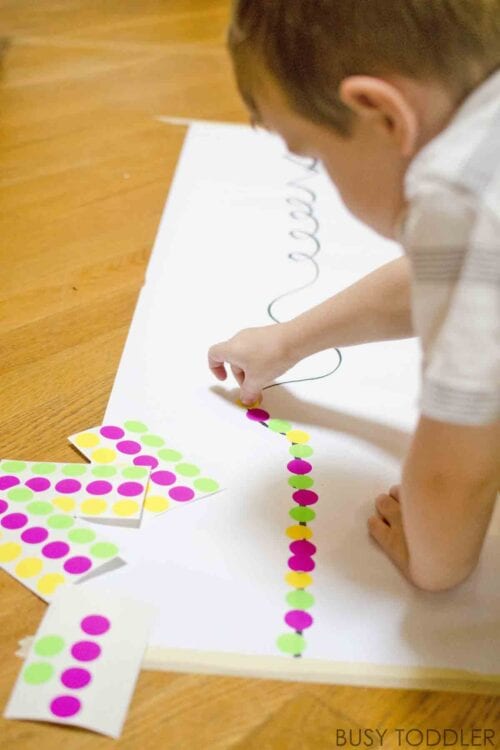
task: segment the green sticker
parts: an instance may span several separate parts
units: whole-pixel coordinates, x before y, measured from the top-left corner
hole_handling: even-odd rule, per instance
[[[288,633],[280,636],[277,640],[277,646],[284,653],[296,655],[300,654],[304,651],[306,644],[304,637],[296,633]]]
[[[173,462],[178,461],[182,458],[182,454],[174,449],[160,449],[157,454],[159,458],[165,461],[169,462]]]
[[[267,423],[269,429],[275,432],[285,434],[292,429],[292,425],[288,422],[284,420],[276,419],[270,419]]]
[[[42,463],[36,463],[31,466],[31,472],[39,476],[53,474],[57,467],[55,463],[40,462]]]
[[[309,445],[305,444],[295,444],[290,447],[289,451],[291,455],[297,458],[306,458],[310,457],[313,453],[313,449]]]
[[[307,610],[313,606],[315,602],[314,597],[308,591],[299,589],[292,591],[287,594],[286,599],[287,603],[292,607],[297,610]]]
[[[95,477],[103,478],[107,478],[113,476],[117,473],[117,469],[113,466],[109,465],[97,465],[92,467],[91,472]]]
[[[71,542],[79,544],[84,544],[91,543],[96,538],[96,534],[93,530],[84,528],[77,528],[71,530],[68,534],[68,538]]]
[[[175,471],[182,476],[189,477],[197,476],[200,472],[200,469],[196,465],[188,463],[180,463],[175,465]]]
[[[22,471],[27,468],[27,464],[25,462],[12,460],[8,460],[0,463],[0,469],[6,473],[12,474],[16,474]]]
[[[308,507],[298,506],[293,508],[289,511],[289,515],[295,520],[299,522],[308,522],[313,521],[316,517],[315,511]]]
[[[98,542],[91,547],[89,551],[91,555],[100,559],[108,559],[113,557],[118,554],[119,548],[115,544],[108,542]]]
[[[75,522],[71,516],[67,515],[56,514],[51,516],[47,520],[47,524],[50,528],[55,529],[65,529],[69,528],[73,526]]]
[[[144,433],[148,431],[148,427],[143,422],[131,420],[132,421],[126,421],[124,425],[125,429],[131,432],[136,433]]]
[[[199,478],[194,480],[193,484],[196,490],[206,493],[218,491],[219,487],[218,482],[210,478]]]
[[[142,435],[140,439],[143,444],[149,447],[160,447],[164,445],[165,441],[163,438],[157,435],[149,434],[145,434],[147,435]]]
[[[51,679],[55,672],[54,668],[50,663],[44,662],[35,662],[27,666],[23,673],[23,678],[25,682],[32,685],[36,685],[44,683]]]
[[[288,484],[292,487],[298,489],[307,489],[313,486],[314,482],[313,478],[307,475],[292,475],[288,480]]]
[[[141,466],[129,466],[124,468],[122,472],[122,477],[130,479],[140,479],[145,477],[149,474],[149,469],[145,467]]]
[[[42,501],[33,501],[28,505],[26,509],[30,514],[38,516],[42,516],[47,515],[53,512],[54,508],[52,504],[48,502]]]
[[[34,493],[28,488],[20,487],[15,487],[10,489],[7,493],[8,499],[14,502],[25,502],[32,499],[34,497]]]
[[[88,465],[82,464],[67,464],[62,469],[62,473],[66,476],[71,477],[75,477],[80,476],[87,473]]]
[[[59,654],[65,646],[65,641],[61,636],[55,635],[47,635],[35,642],[34,649],[35,653],[39,656],[50,657]]]

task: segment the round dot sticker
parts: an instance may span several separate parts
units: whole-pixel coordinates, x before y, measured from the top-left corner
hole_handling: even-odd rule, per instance
[[[287,466],[288,471],[296,475],[304,475],[310,473],[312,470],[312,465],[308,462],[302,459],[294,459],[288,463]]]
[[[34,647],[34,651],[38,656],[51,657],[60,653],[65,648],[65,641],[61,636],[55,635],[46,635],[35,642]]]
[[[218,482],[210,478],[201,477],[194,480],[193,484],[196,490],[203,493],[209,493],[217,491],[219,488]]]
[[[51,502],[43,501],[34,501],[25,506],[28,513],[35,516],[45,516],[50,514],[54,511],[54,507]]]
[[[107,494],[111,492],[113,488],[111,483],[104,480],[98,480],[90,482],[86,487],[86,490],[89,494],[98,496]]]
[[[306,644],[305,640],[302,635],[295,633],[288,633],[280,636],[277,640],[277,646],[281,652],[294,655],[299,655],[305,650]]]
[[[7,495],[8,499],[14,502],[26,502],[34,498],[34,493],[29,488],[23,487],[13,487],[12,489],[8,490]]]
[[[66,496],[59,497],[55,497],[52,501],[53,506],[58,509],[64,512],[68,513],[75,509],[76,505],[75,501],[72,497]]]
[[[306,572],[310,572],[314,570],[315,564],[312,558],[305,555],[296,555],[291,557],[288,561],[288,567],[293,571]]]
[[[116,444],[117,449],[123,454],[128,455],[133,455],[139,453],[141,450],[141,445],[135,441],[126,440],[120,442]]]
[[[97,542],[89,548],[89,553],[94,557],[101,559],[109,559],[117,555],[119,551],[118,546],[110,542]]]
[[[292,429],[292,425],[288,422],[283,420],[277,419],[270,419],[268,422],[268,428],[274,432],[285,434]]]
[[[81,503],[80,507],[80,511],[83,515],[92,516],[96,516],[100,515],[106,511],[108,506],[107,501],[100,499],[86,499]]]
[[[313,455],[313,450],[311,446],[303,444],[290,445],[289,451],[291,455],[297,458],[307,458]]]
[[[99,478],[108,478],[112,476],[116,475],[117,471],[114,466],[106,465],[95,465],[97,466],[92,466],[91,471],[92,475]]]
[[[306,506],[316,504],[319,498],[316,492],[305,489],[300,489],[293,494],[293,498],[299,505]]]
[[[77,528],[71,530],[67,535],[69,540],[74,543],[79,544],[86,544],[90,543],[95,540],[96,534],[93,530],[85,528]]]
[[[91,680],[91,673],[85,669],[75,667],[67,669],[62,673],[60,678],[63,685],[70,689],[80,689],[87,686]]]
[[[80,625],[81,629],[88,635],[101,635],[107,632],[111,626],[109,619],[101,615],[89,615],[82,619]]]
[[[27,468],[27,463],[20,461],[7,460],[0,463],[0,468],[4,473],[8,474],[13,473],[13,474],[21,472]]]
[[[307,612],[300,610],[292,610],[285,615],[285,620],[286,624],[298,631],[302,631],[310,627],[313,623],[313,619],[311,615]]]
[[[74,525],[75,521],[70,515],[55,514],[50,516],[47,520],[47,524],[50,528],[55,529],[65,529],[70,528]]]
[[[291,586],[298,589],[304,589],[313,584],[313,580],[310,574],[302,572],[289,572],[285,577],[285,581]]]
[[[20,578],[28,578],[33,577],[39,574],[43,567],[43,562],[38,558],[27,557],[22,560],[16,565],[15,570],[16,575]]]
[[[35,492],[40,492],[48,490],[51,486],[51,482],[45,477],[32,477],[25,482],[25,485]]]
[[[137,482],[129,481],[119,485],[117,490],[119,495],[126,497],[136,497],[144,494],[145,486]]]
[[[178,502],[185,502],[190,500],[195,497],[195,493],[191,488],[184,486],[177,486],[169,490],[168,495],[174,500]]]
[[[65,578],[62,574],[58,573],[48,573],[43,576],[37,581],[36,586],[37,591],[43,595],[52,595],[59,586],[65,583]]]
[[[287,593],[286,600],[289,605],[295,609],[306,610],[310,608],[314,605],[315,600],[313,596],[308,592],[304,590],[297,590]]]
[[[99,657],[101,653],[101,647],[96,643],[92,641],[78,641],[71,648],[71,653],[73,657],[79,661],[83,661],[85,662],[92,661]]]
[[[62,718],[68,718],[77,714],[81,709],[81,702],[74,696],[66,695],[68,696],[59,696],[53,699],[50,704],[50,710],[55,717]]]
[[[299,525],[295,525],[287,528],[286,533],[288,537],[295,540],[305,539],[309,539],[314,535],[310,527],[304,526]]]
[[[142,435],[140,439],[143,444],[149,447],[159,447],[163,446],[165,442],[164,439],[157,435],[149,434],[145,435]]]
[[[112,509],[114,514],[120,517],[130,517],[139,513],[140,509],[140,505],[136,501],[130,500],[122,500],[124,501],[119,501],[113,504]]]
[[[32,473],[38,475],[43,476],[53,474],[56,470],[56,464],[52,463],[44,462],[36,463],[31,466]]]
[[[144,508],[150,512],[154,513],[158,513],[166,511],[170,505],[168,499],[160,496],[151,495],[145,498]]]
[[[125,433],[123,429],[118,426],[110,425],[101,427],[99,431],[102,436],[108,439],[113,440],[118,440],[124,437]]]
[[[298,540],[290,543],[290,550],[293,554],[298,555],[304,555],[311,556],[315,554],[317,550],[316,546],[310,542],[306,540]]]
[[[123,477],[129,479],[145,479],[148,475],[148,469],[143,465],[126,466],[121,472]]]
[[[175,465],[175,471],[182,476],[187,477],[192,477],[196,476],[200,473],[200,469],[196,465],[188,463],[179,463]]]
[[[48,532],[45,528],[41,527],[30,527],[24,531],[21,535],[22,541],[28,544],[37,544],[41,543],[46,540],[48,536]]]
[[[82,574],[89,570],[92,566],[92,561],[88,557],[84,556],[77,556],[69,558],[63,565],[65,571],[73,575],[77,575]]]
[[[300,430],[291,430],[286,433],[286,437],[291,443],[301,444],[309,442],[310,438],[310,435],[304,431]]]
[[[246,415],[248,419],[253,421],[264,422],[271,418],[270,417],[269,413],[262,409],[255,408],[247,411]]]
[[[63,557],[67,555],[70,550],[68,543],[57,541],[53,541],[55,542],[50,542],[43,547],[41,551],[43,555],[47,558],[52,559],[58,559]]]
[[[11,562],[22,554],[22,547],[19,543],[15,542],[7,542],[0,545],[0,562],[5,562],[3,563]]]
[[[0,476],[0,490],[6,490],[14,487],[20,484],[19,478],[15,476]]]
[[[288,479],[288,483],[292,488],[301,489],[308,489],[314,485],[314,480],[309,476],[297,475],[293,475]]]
[[[2,514],[7,510],[9,506],[8,503],[4,500],[0,499],[0,514]]]
[[[74,438],[74,443],[79,447],[86,448],[90,448],[94,447],[100,443],[98,435],[91,433],[81,433]]]
[[[107,448],[99,448],[92,452],[91,460],[96,463],[101,463],[105,464],[114,462],[117,458],[117,454],[115,450]]]
[[[141,434],[149,431],[147,425],[140,421],[134,420],[127,420],[124,425],[126,429],[130,432]]]
[[[176,480],[176,475],[171,472],[163,470],[159,470],[161,471],[156,471],[151,474],[151,481],[155,484],[162,486],[166,486],[174,484]]]
[[[77,492],[81,489],[81,484],[79,480],[73,479],[67,479],[61,480],[55,485],[55,489],[58,493],[65,494],[73,494]]]
[[[316,513],[311,509],[307,507],[299,506],[291,509],[289,512],[290,517],[294,520],[298,522],[305,522],[305,523],[313,521],[316,517]]]
[[[164,461],[169,462],[176,462],[182,460],[182,454],[176,450],[166,448],[158,451],[158,457]]]
[[[33,662],[27,666],[23,673],[23,679],[27,684],[34,685],[42,684],[49,681],[53,676],[55,671],[53,666],[47,662]]]
[[[88,470],[88,466],[84,464],[68,464],[62,467],[62,475],[69,477],[77,477],[86,474]]]
[[[148,455],[141,455],[134,458],[133,461],[134,465],[141,467],[149,467],[153,469],[159,465],[159,461],[154,456]]]
[[[3,517],[0,523],[4,528],[14,530],[24,527],[28,522],[28,516],[22,513],[11,513],[4,516]]]

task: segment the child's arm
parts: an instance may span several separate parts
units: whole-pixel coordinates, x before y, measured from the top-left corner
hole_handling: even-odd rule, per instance
[[[248,405],[260,399],[262,388],[270,383],[301,359],[324,349],[347,346],[381,340],[405,338],[413,335],[410,306],[410,273],[408,259],[402,257],[385,265],[336,295],[294,319],[282,324],[244,330],[229,340],[212,346],[209,352],[209,366],[218,379],[223,380],[227,377],[225,363],[229,364],[241,388],[241,400]]]
[[[380,495],[376,502],[378,515],[369,519],[369,531],[386,553],[408,578],[419,587],[431,591],[443,590],[454,586],[466,578],[476,565],[492,513],[500,480],[500,464],[498,450],[500,443],[500,423],[481,426],[464,426],[444,423],[422,416],[404,468],[401,488],[392,488],[388,495]]]

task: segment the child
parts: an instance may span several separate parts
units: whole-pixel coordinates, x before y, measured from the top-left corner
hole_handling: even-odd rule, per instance
[[[384,236],[400,241],[405,255],[290,322],[245,330],[209,350],[209,366],[218,379],[225,380],[227,362],[240,386],[242,401],[247,405],[260,399],[262,388],[303,358],[323,349],[418,335],[423,349],[421,415],[403,470],[401,484],[376,498],[374,515],[369,519],[369,531],[388,556],[416,586],[431,591],[447,589],[464,580],[476,566],[493,509],[500,476],[500,0],[236,0],[229,41],[238,84],[253,121],[281,135],[291,151],[320,160],[352,213]]]

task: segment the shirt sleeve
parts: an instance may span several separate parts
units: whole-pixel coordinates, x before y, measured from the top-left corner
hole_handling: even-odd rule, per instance
[[[423,359],[421,408],[423,415],[445,422],[472,425],[488,424],[500,418],[500,215],[486,205],[478,206],[474,198],[458,190],[434,186],[418,193],[411,202],[402,232],[402,241],[412,265],[412,311],[415,330],[421,341]]]

